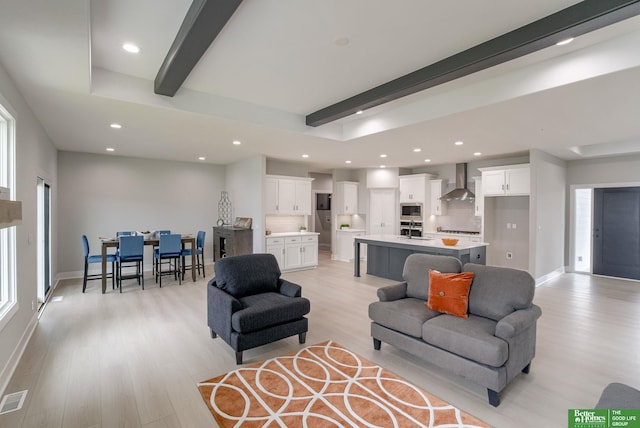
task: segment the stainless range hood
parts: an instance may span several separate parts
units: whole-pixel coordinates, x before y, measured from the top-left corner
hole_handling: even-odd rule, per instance
[[[455,189],[442,196],[440,200],[450,201],[454,200],[467,201],[473,201],[475,197],[474,193],[467,189],[467,163],[462,163],[460,164],[456,164],[456,185]]]

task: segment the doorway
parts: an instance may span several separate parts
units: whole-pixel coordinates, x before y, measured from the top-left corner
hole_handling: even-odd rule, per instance
[[[624,187],[620,188],[594,188],[593,243],[593,273],[601,275],[640,280],[640,187]]]
[[[38,177],[37,184],[37,251],[38,255],[37,259],[38,267],[38,304],[43,305],[51,290],[51,218],[51,186],[42,178]]]

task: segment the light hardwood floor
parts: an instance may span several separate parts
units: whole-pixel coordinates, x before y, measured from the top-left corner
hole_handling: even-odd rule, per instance
[[[224,341],[211,339],[206,323],[206,279],[184,282],[182,286],[168,280],[161,290],[148,278],[144,292],[130,281],[122,293],[100,294],[99,280],[90,282],[86,294],[82,294],[80,280],[68,281],[57,288],[53,294],[64,299],[46,306],[36,330],[6,392],[30,390],[22,410],[0,416],[0,428],[27,427],[211,427],[216,425],[199,395],[196,383],[236,368],[234,354]],[[392,282],[371,276],[353,277],[352,264],[328,260],[328,254],[322,254],[319,269],[284,274],[285,278],[303,285],[303,294],[312,301],[307,345],[331,339],[405,378],[435,395],[497,427],[567,427],[568,408],[592,408],[606,383],[618,380],[640,388],[640,283],[567,273],[537,288],[535,302],[542,307],[543,314],[538,323],[537,353],[529,375],[521,375],[502,392],[502,404],[496,409],[487,404],[486,390],[452,374],[443,372],[423,360],[384,344],[381,351],[374,351],[369,333],[368,304],[376,299],[376,288]],[[299,350],[297,336],[245,352],[245,364]]]

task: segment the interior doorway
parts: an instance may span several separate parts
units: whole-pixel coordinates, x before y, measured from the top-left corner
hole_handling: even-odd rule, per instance
[[[38,299],[38,304],[41,305],[45,302],[51,290],[52,283],[51,268],[51,186],[42,178],[38,177],[37,184],[37,235],[38,291],[37,295]]]

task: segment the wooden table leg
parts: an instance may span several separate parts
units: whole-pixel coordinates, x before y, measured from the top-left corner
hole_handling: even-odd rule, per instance
[[[101,250],[102,259],[102,264],[101,262],[102,268],[101,274],[102,276],[101,280],[102,286],[102,294],[105,294],[106,290],[106,276],[107,254],[107,248],[105,244],[103,242],[102,247],[102,252]]]
[[[191,261],[192,279],[194,283],[196,280],[196,241],[194,240],[192,241],[191,242]]]

